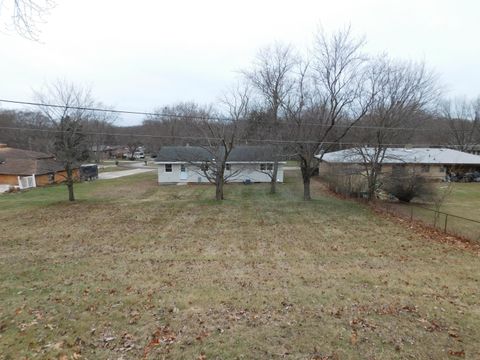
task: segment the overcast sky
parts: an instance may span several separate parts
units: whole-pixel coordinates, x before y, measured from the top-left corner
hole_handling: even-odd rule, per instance
[[[0,85],[0,99],[32,100],[33,89],[40,89],[44,83],[60,78],[91,87],[97,99],[118,109],[145,111],[182,101],[212,103],[233,80],[239,69],[248,67],[259,48],[275,41],[283,41],[303,49],[310,45],[314,34],[320,24],[328,33],[350,24],[355,34],[366,36],[368,52],[373,53],[388,52],[392,57],[424,61],[440,75],[449,95],[475,97],[480,94],[480,54],[479,27],[480,1],[476,0],[351,0],[347,1],[299,0],[245,0],[241,1],[215,0],[138,1],[112,0],[56,0],[57,5],[46,18],[46,23],[41,26],[40,43],[29,41],[12,32],[0,33],[2,47],[0,59],[1,76]],[[121,118],[119,125],[138,124],[143,119],[139,116]]]

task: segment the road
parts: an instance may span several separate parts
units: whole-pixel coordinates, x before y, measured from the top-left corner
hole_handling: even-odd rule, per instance
[[[134,168],[136,169],[117,171],[109,172],[105,172],[99,173],[99,175],[98,179],[102,180],[119,178],[122,177],[138,174],[148,172],[152,172],[156,169],[152,168]]]

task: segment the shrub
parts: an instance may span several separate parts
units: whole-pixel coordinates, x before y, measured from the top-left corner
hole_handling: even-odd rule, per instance
[[[330,190],[343,195],[355,197],[362,197],[366,193],[367,189],[365,178],[359,173],[358,169],[339,167],[331,165],[329,167],[324,169],[324,173],[320,174],[322,179],[327,185]]]
[[[417,198],[427,199],[431,197],[435,191],[432,183],[427,181],[425,178],[414,173],[409,173],[405,172],[402,174],[393,174],[386,178],[383,189],[394,196],[399,200],[403,202],[410,202],[412,199]]]

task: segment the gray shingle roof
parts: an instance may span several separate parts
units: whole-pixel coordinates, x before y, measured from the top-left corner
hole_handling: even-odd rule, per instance
[[[210,161],[215,158],[215,154],[205,148],[196,146],[166,146],[161,148],[156,158],[156,162],[199,162]],[[273,162],[275,153],[273,148],[264,146],[237,146],[232,151],[228,159],[229,162],[259,162],[263,161],[268,162]]]
[[[409,149],[403,148],[387,148],[383,162],[384,164],[394,163],[425,164],[440,164],[453,165],[457,164],[480,165],[480,156],[467,153],[455,150],[442,148],[413,148]],[[360,154],[358,149],[348,149],[324,154],[322,161],[333,163],[364,163],[363,158]],[[366,154],[374,152],[374,148],[364,148]]]

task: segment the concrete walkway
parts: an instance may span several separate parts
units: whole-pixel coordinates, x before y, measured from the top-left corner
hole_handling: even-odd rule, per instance
[[[134,175],[142,173],[151,172],[155,170],[156,169],[148,168],[139,168],[137,169],[125,170],[119,171],[107,172],[99,173],[99,175],[98,179],[103,180],[109,179],[113,179],[127,176]]]

